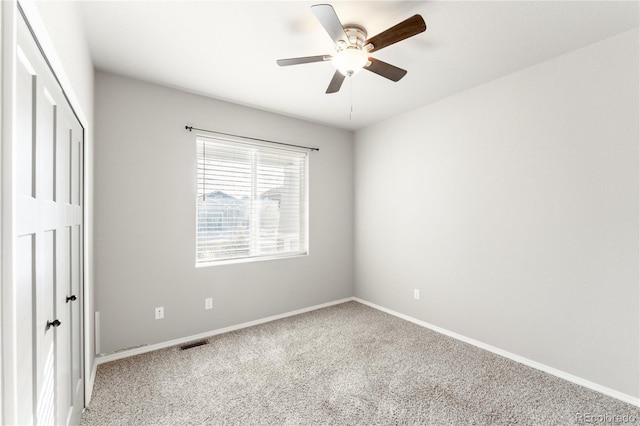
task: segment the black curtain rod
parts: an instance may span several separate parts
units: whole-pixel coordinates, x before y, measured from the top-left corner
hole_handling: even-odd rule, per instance
[[[195,130],[200,131],[219,134],[227,136],[236,137],[258,141],[276,144],[294,147],[306,149],[313,151],[319,151],[319,148],[310,147],[280,142],[262,139],[244,136],[231,134],[217,131],[198,128],[191,126],[185,126],[185,129],[191,131]]]

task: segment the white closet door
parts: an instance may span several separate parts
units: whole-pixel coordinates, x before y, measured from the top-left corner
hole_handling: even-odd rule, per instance
[[[14,180],[16,189],[15,255],[17,312],[20,317],[17,323],[17,353],[20,394],[32,396],[19,399],[18,415],[20,423],[49,424],[67,424],[78,419],[84,403],[82,367],[82,320],[81,316],[83,264],[82,226],[83,130],[27,27],[26,23],[20,17],[18,29],[16,107],[16,127]]]

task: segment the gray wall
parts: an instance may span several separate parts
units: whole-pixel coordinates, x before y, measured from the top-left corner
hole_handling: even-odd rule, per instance
[[[639,386],[639,177],[638,30],[634,30],[356,132],[355,139],[355,296],[638,398]],[[421,300],[413,300],[413,288],[421,289]]]
[[[101,352],[106,353],[139,345],[162,342],[348,297],[353,294],[353,216],[352,133],[105,73],[97,72],[96,77],[95,261],[96,308],[101,314]],[[310,153],[310,256],[199,268],[195,268],[195,202],[196,160],[195,135],[184,130],[185,124],[253,137],[319,147],[321,151]],[[155,306],[165,306],[165,319],[154,320]],[[204,297],[213,297],[214,310],[204,310]]]

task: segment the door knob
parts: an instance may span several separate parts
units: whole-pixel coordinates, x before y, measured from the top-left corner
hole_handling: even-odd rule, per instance
[[[57,319],[53,320],[55,321],[47,321],[47,324],[45,330],[47,330],[52,327],[57,327],[61,325],[61,322]]]
[[[77,300],[77,297],[74,295],[70,295],[72,296],[67,296],[66,299],[66,303],[68,303],[68,302]]]

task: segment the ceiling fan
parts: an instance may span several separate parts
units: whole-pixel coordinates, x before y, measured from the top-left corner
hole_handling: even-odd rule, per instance
[[[276,61],[279,66],[286,66],[316,62],[331,61],[336,68],[335,72],[325,93],[335,93],[339,91],[345,78],[353,76],[362,68],[396,82],[405,76],[408,71],[369,56],[369,54],[425,31],[426,25],[422,17],[417,14],[407,19],[371,38],[367,39],[367,34],[365,28],[354,24],[342,25],[333,7],[328,4],[311,5],[312,12],[320,22],[335,44],[336,55],[323,55],[282,59]]]

